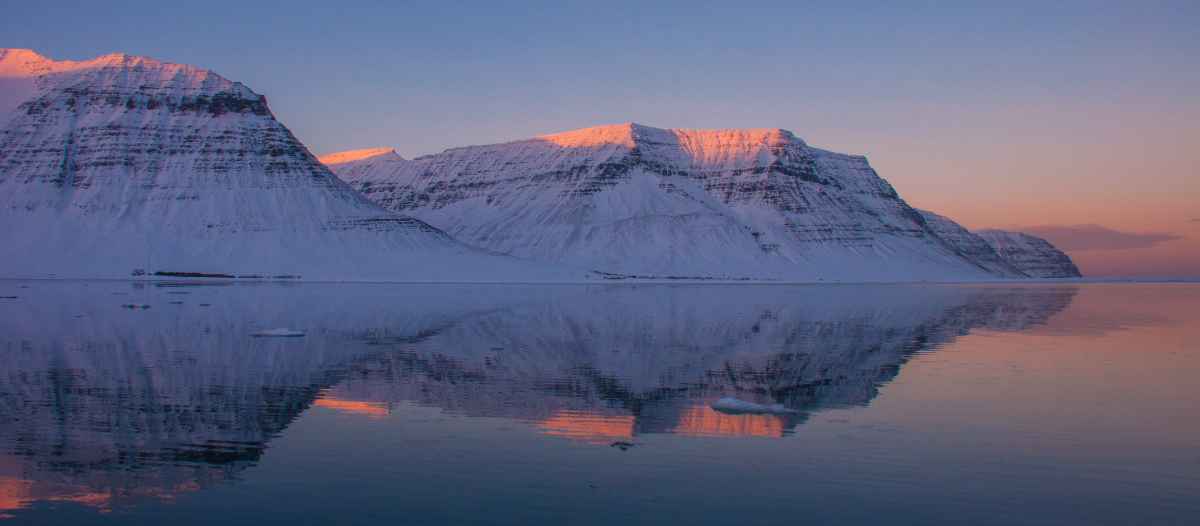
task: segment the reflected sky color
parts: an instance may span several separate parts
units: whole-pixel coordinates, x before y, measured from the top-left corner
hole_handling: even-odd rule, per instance
[[[1184,524],[1200,512],[1200,425],[1193,416],[1200,397],[1194,381],[1200,370],[1200,286],[1131,284],[940,286],[534,286],[252,285],[181,287],[109,282],[0,282],[0,330],[0,515],[17,524],[207,524],[262,524],[264,520],[354,523],[608,523],[624,521],[755,522],[802,516],[817,522],[878,524],[880,517],[925,524],[949,516],[979,524],[1129,523]],[[729,414],[712,409],[713,401],[726,396],[789,408],[789,414]],[[266,339],[249,336],[263,325],[304,329],[305,338]],[[119,306],[132,297],[152,306],[136,312]]]
[[[1200,103],[1199,33],[1200,2],[1004,2],[989,6],[946,3],[831,2],[821,6],[788,2],[645,2],[561,3],[325,2],[253,3],[213,0],[200,9],[155,1],[123,2],[120,8],[93,2],[10,2],[0,20],[0,45],[32,48],[57,59],[81,59],[117,50],[212,68],[267,95],[275,112],[317,153],[389,145],[409,157],[457,146],[489,143],[602,124],[634,121],[657,127],[782,127],[819,146],[867,156],[912,204],[948,215],[973,228],[1098,224],[1129,233],[1168,233],[1183,237],[1147,248],[1072,253],[1087,275],[1200,275],[1200,176]]]

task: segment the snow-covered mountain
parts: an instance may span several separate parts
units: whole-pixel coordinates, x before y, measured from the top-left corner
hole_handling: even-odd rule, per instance
[[[358,150],[321,158],[341,177],[383,207],[415,216],[466,242],[505,254],[635,276],[817,280],[952,280],[1026,276],[987,251],[964,250],[955,237],[961,228],[943,218],[933,223],[906,203],[886,181],[878,176],[864,157],[840,154],[814,148],[784,129],[691,130],[650,128],[635,123],[591,128],[501,144],[450,149],[443,153],[406,160],[386,149]]]
[[[0,225],[0,243],[7,255],[0,259],[0,276],[121,277],[136,271],[191,272],[260,276],[299,275],[306,279],[464,280],[580,279],[585,272],[568,272],[471,249],[422,221],[383,210],[330,173],[270,112],[265,98],[243,85],[195,67],[116,53],[85,61],[53,61],[29,50],[0,49]]]
[[[1026,233],[997,230],[982,230],[977,232],[978,236],[992,246],[999,255],[1013,266],[1030,277],[1041,278],[1071,278],[1080,277],[1081,273],[1069,256],[1046,240]]]

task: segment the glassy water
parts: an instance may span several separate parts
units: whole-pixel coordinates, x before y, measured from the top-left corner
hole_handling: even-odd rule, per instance
[[[529,524],[534,523],[837,524],[1194,524],[1200,515],[1200,286],[1180,284],[764,286],[760,285],[460,286],[269,284],[210,285],[0,281],[0,524]],[[253,334],[278,327],[305,333],[299,337],[257,337]],[[727,396],[748,404],[738,411],[716,403]]]

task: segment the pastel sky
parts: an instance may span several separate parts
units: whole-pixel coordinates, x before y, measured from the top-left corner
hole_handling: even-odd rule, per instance
[[[209,68],[265,94],[277,115],[316,153],[388,145],[409,157],[463,145],[489,143],[601,124],[633,121],[657,127],[778,127],[791,130],[813,145],[866,156],[912,205],[935,210],[970,227],[1027,227],[1066,247],[1087,275],[1200,276],[1200,2],[826,2],[548,2],[224,2],[155,2],[6,2],[0,22],[0,47],[27,47],[55,59],[83,59],[116,50]]]

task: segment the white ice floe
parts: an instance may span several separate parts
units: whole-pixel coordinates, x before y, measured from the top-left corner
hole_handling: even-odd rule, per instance
[[[723,397],[711,405],[713,409],[720,412],[738,414],[790,414],[797,412],[780,404],[774,404],[766,405],[745,401],[732,397]]]

